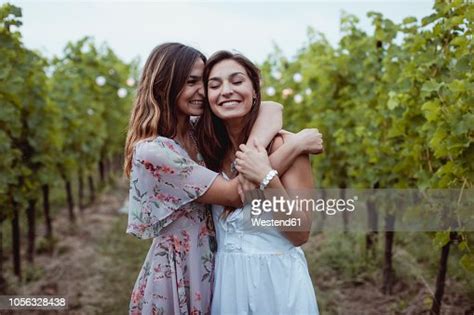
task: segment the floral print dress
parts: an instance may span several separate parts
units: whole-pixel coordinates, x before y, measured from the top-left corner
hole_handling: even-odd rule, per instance
[[[129,314],[209,314],[213,279],[215,241],[211,215],[208,207],[193,200],[206,193],[218,174],[193,161],[185,150],[174,140],[163,137],[158,137],[152,140],[143,140],[136,144],[133,156],[129,195],[129,215],[127,232],[141,239],[153,238],[153,241],[132,292]]]

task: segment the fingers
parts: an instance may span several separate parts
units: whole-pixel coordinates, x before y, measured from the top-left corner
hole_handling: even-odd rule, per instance
[[[319,136],[322,137],[322,133],[320,132],[318,128],[312,128],[307,130],[313,132],[317,135],[315,136]]]
[[[243,173],[243,168],[242,164],[243,164],[241,159],[236,159],[236,161],[235,166],[237,170],[239,173]]]
[[[237,151],[235,155],[235,166],[238,172],[241,173],[243,172],[243,167],[245,163],[245,161],[246,153],[239,151]]]
[[[244,153],[250,150],[250,148],[248,148],[248,146],[244,144],[243,144],[239,145],[239,147],[240,151],[244,152]]]

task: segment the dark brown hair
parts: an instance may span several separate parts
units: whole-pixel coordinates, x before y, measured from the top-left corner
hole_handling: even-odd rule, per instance
[[[206,62],[205,56],[197,50],[191,47],[178,43],[164,43],[154,48],[147,60],[143,69],[140,81],[138,85],[136,98],[131,113],[125,146],[124,159],[124,172],[127,177],[130,176],[133,151],[134,145],[140,140],[156,136],[173,137],[177,134],[177,112],[176,101],[190,74],[195,61],[199,58]]]
[[[211,111],[209,104],[207,104],[199,121],[197,127],[197,135],[199,151],[201,153],[208,168],[217,172],[221,171],[223,167],[222,163],[228,151],[232,149],[230,139],[226,128],[223,121]],[[260,71],[251,61],[244,56],[240,54],[227,51],[218,51],[209,58],[204,70],[203,76],[206,98],[208,94],[208,81],[210,73],[214,66],[225,60],[233,60],[242,66],[246,71],[252,83],[253,88],[255,91],[255,98],[250,111],[246,116],[242,128],[241,139],[241,143],[247,142],[250,132],[257,118],[260,106],[261,99],[260,86]]]

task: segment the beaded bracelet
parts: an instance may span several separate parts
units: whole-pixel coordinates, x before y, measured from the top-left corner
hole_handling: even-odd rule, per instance
[[[274,169],[268,172],[268,173],[265,177],[260,184],[260,185],[259,189],[263,191],[269,183],[273,178],[273,177],[278,175],[278,172]]]

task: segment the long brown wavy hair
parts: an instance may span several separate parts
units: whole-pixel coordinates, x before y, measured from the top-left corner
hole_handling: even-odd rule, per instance
[[[233,149],[229,135],[223,121],[212,112],[208,104],[205,108],[196,128],[197,140],[200,153],[201,153],[208,168],[217,172],[221,171],[223,167],[223,161],[227,153]],[[208,94],[208,81],[210,73],[215,65],[225,60],[233,60],[244,67],[252,83],[253,88],[255,91],[255,98],[251,110],[246,116],[243,123],[241,137],[241,143],[245,143],[250,135],[250,132],[257,118],[261,102],[260,81],[260,71],[251,61],[244,56],[240,54],[227,51],[218,51],[209,58],[206,64],[203,75],[206,98]]]
[[[177,135],[177,112],[176,101],[190,74],[195,61],[199,58],[206,62],[205,56],[197,50],[191,47],[178,43],[164,43],[154,48],[148,58],[143,69],[139,84],[138,83],[137,93],[131,113],[124,151],[124,174],[129,177],[131,172],[133,149],[135,144],[142,139],[151,138],[162,136],[171,138]]]

